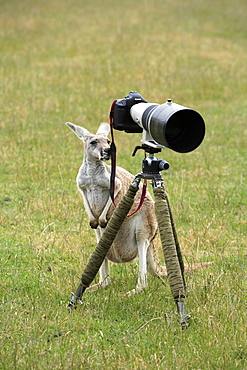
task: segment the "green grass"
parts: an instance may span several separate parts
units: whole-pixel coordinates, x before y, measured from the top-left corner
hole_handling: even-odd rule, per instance
[[[247,155],[246,72],[247,52],[246,1],[180,1],[161,0],[145,1],[68,1],[0,0],[0,74],[1,78],[0,101],[1,158],[0,167],[0,231],[1,253],[0,292],[1,325],[0,330],[0,369],[9,369],[197,369],[247,369],[246,305],[247,299],[246,268],[247,195],[246,176]],[[70,315],[66,309],[71,291],[75,291],[81,274],[95,246],[95,239],[76,188],[75,179],[83,154],[82,145],[63,123],[69,121],[95,131],[101,121],[107,121],[111,102],[117,98],[123,98],[130,90],[138,90],[148,101],[162,103],[168,98],[199,111],[205,119],[207,130],[205,140],[196,151],[185,155],[163,149],[162,156],[171,166],[164,176],[184,257],[188,261],[214,261],[213,266],[186,276],[190,292],[186,300],[186,309],[192,316],[190,329],[181,332],[178,318],[168,284],[150,277],[148,289],[135,297],[124,298],[125,293],[136,285],[137,264],[111,265],[113,284],[107,290],[83,295],[83,304]],[[142,152],[134,158],[130,155],[140,139],[139,135],[115,132],[119,164],[135,174],[140,171]]]

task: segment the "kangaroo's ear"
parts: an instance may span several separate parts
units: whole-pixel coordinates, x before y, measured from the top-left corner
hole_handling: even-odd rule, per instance
[[[107,123],[103,123],[105,122],[101,123],[96,134],[99,135],[105,136],[105,138],[108,134],[110,130],[110,125]]]
[[[66,122],[66,124],[80,139],[84,141],[86,138],[87,137],[91,135],[91,133],[87,130],[86,129],[69,122]]]

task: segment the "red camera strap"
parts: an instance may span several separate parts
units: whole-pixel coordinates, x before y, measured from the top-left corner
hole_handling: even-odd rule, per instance
[[[139,204],[136,210],[126,216],[128,217],[132,216],[134,214],[139,211],[143,204],[145,199],[147,187],[147,181],[145,178],[143,184],[142,192]]]
[[[113,119],[114,107],[117,100],[114,100],[111,107],[110,112],[109,118],[110,120],[111,142],[111,166],[110,187],[110,196],[115,207],[116,207],[115,199],[114,195],[115,187],[116,167],[116,147],[114,137]],[[126,216],[128,217],[132,216],[134,214],[139,211],[139,210],[142,206],[145,199],[147,188],[147,181],[148,180],[144,179],[141,197],[140,202],[136,210]]]

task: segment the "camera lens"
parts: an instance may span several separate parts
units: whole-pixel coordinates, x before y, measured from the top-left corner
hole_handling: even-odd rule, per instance
[[[130,114],[134,122],[144,129],[144,134],[142,141],[147,144],[152,142],[152,145],[156,145],[164,146],[180,153],[186,153],[194,150],[202,143],[205,133],[205,124],[201,115],[197,112],[191,109],[172,102],[170,99],[167,102],[161,105],[154,103],[147,103],[143,102],[133,105],[130,110]]]
[[[176,109],[171,110],[171,107],[164,105],[161,105],[151,113],[149,124],[149,130],[154,140],[163,145],[177,152],[184,153],[192,151],[200,145],[205,135],[205,124],[200,114],[193,110],[184,107],[177,109],[180,106],[173,104]]]

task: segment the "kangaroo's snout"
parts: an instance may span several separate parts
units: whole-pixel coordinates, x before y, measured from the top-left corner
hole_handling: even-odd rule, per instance
[[[109,147],[110,148],[106,148],[101,151],[101,159],[104,160],[109,160],[111,155],[111,148]]]

